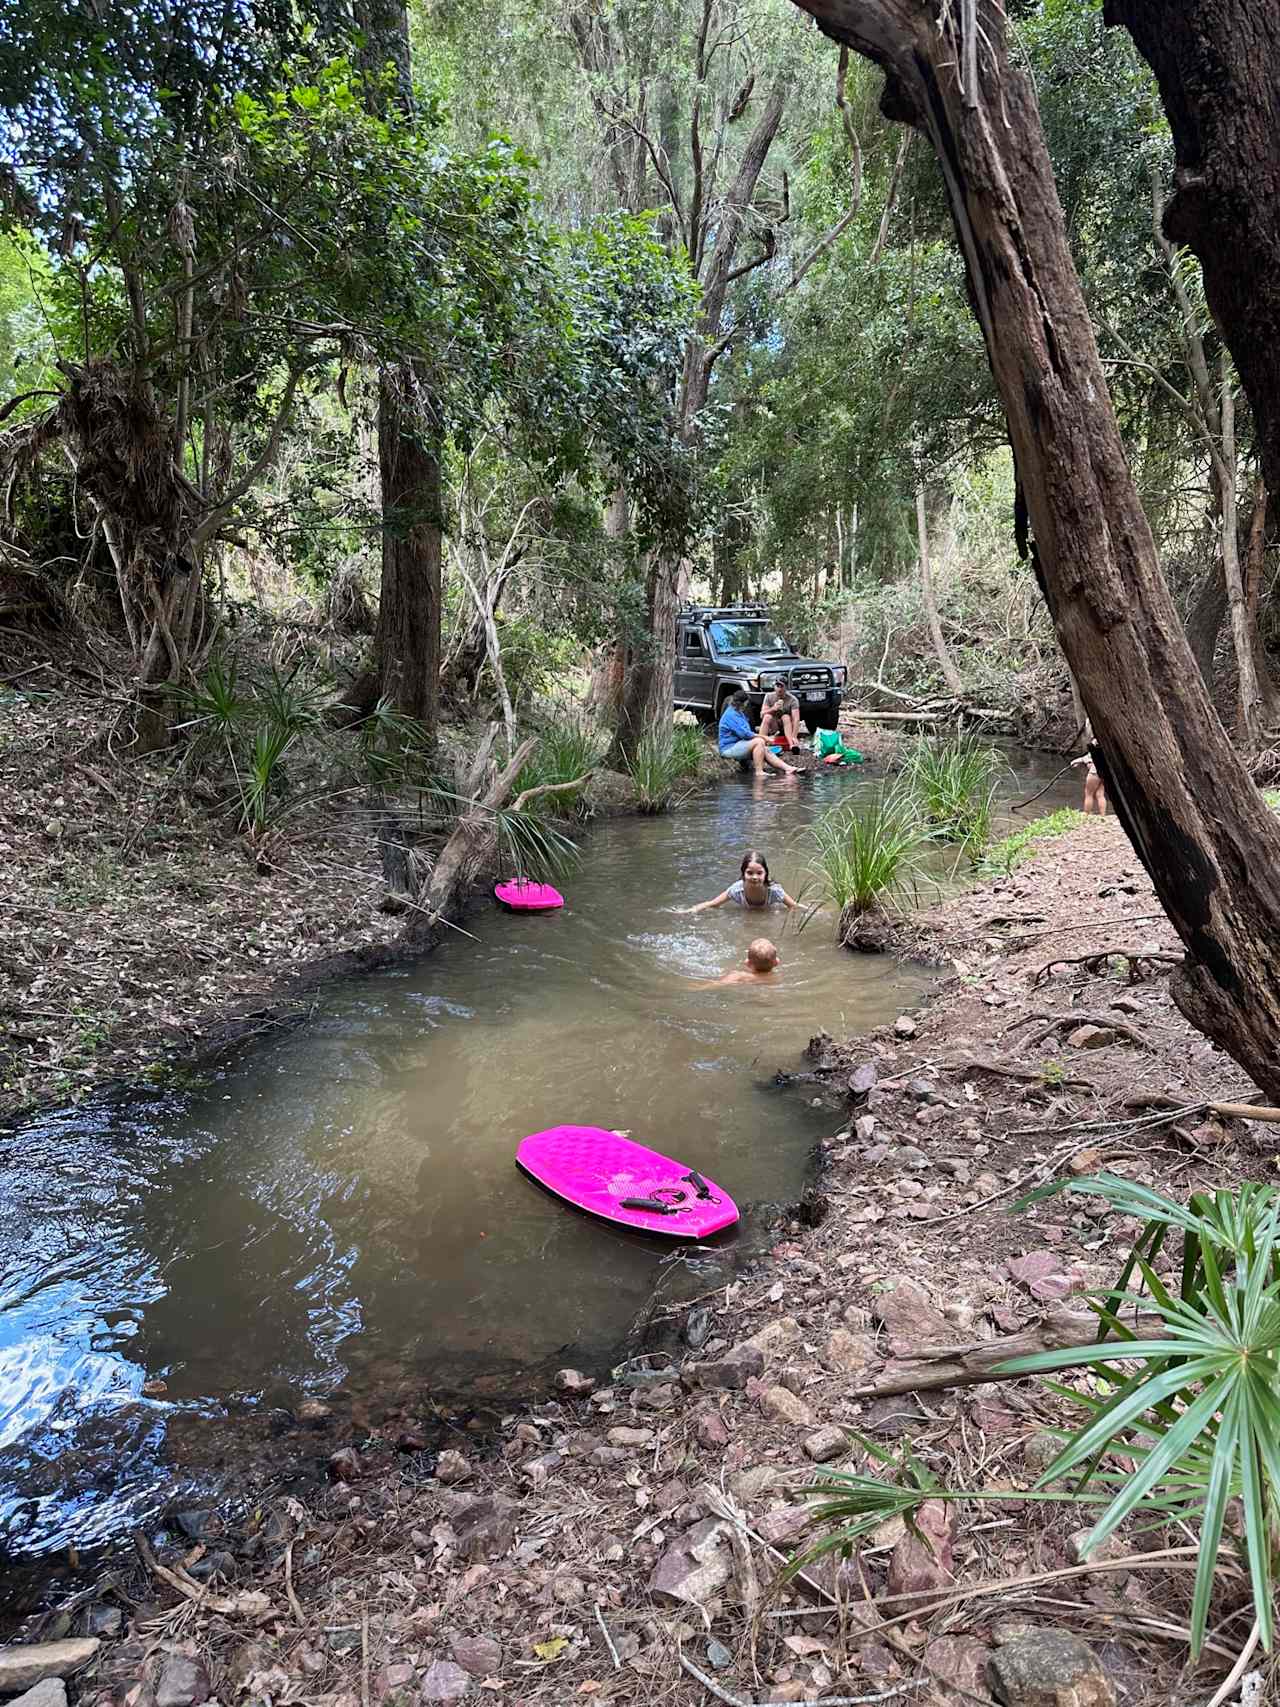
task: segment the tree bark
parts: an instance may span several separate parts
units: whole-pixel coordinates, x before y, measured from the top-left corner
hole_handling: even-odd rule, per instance
[[[934,587],[928,535],[924,485],[920,483],[916,489],[916,512],[921,580],[921,593],[932,645],[949,692],[958,700],[964,697],[963,683],[948,650],[940,621]]]
[[[1096,732],[1098,761],[1118,815],[1188,953],[1172,984],[1178,1005],[1191,1022],[1230,1053],[1271,1097],[1280,1096],[1280,833],[1227,738],[1192,660],[1130,472],[1074,265],[1032,85],[1007,52],[1006,20],[998,0],[948,8],[945,23],[916,0],[796,0],[827,32],[879,64],[888,74],[883,110],[925,132],[937,153],[966,267],[970,292],[1007,415],[1025,513],[1034,531],[1033,557],[1057,632]],[[975,75],[965,84],[966,26],[978,30]]]
[[[1163,216],[1166,237],[1193,250],[1202,266],[1207,302],[1231,352],[1252,410],[1267,484],[1274,491],[1280,478],[1280,132],[1277,128],[1276,89],[1280,68],[1280,8],[1262,0],[1104,0],[1104,21],[1126,28],[1157,79],[1177,151],[1174,189]]]
[[[1247,753],[1255,753],[1259,742],[1261,709],[1252,627],[1249,620],[1244,579],[1240,560],[1236,492],[1235,407],[1231,367],[1224,354],[1222,362],[1220,418],[1220,454],[1215,450],[1214,465],[1219,503],[1223,573],[1234,649],[1237,664],[1239,736]]]
[[[1186,621],[1186,634],[1194,658],[1208,690],[1212,693],[1214,678],[1214,659],[1218,641],[1227,614],[1227,591],[1220,557],[1216,552],[1195,593]]]
[[[442,481],[440,460],[433,442],[418,377],[411,367],[385,369],[380,375],[378,433],[382,504],[382,575],[376,643],[381,694],[400,712],[418,720],[430,734],[436,728],[441,638]]]
[[[627,644],[626,635],[622,636],[600,649],[595,659],[588,701],[595,714],[611,729],[616,728],[624,690]],[[630,530],[630,510],[627,488],[620,483],[610,495],[604,514],[604,530],[606,538],[620,549]]]
[[[1246,620],[1253,657],[1255,679],[1259,696],[1261,721],[1269,728],[1274,727],[1280,708],[1280,696],[1271,677],[1269,663],[1260,633],[1260,604],[1265,569],[1266,529],[1268,513],[1268,494],[1265,481],[1258,477],[1246,539],[1243,567]]]

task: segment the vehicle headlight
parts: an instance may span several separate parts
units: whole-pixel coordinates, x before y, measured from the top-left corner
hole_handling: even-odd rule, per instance
[[[758,678],[758,687],[765,689],[772,688],[775,684],[777,679],[774,675],[768,674],[761,674]]]

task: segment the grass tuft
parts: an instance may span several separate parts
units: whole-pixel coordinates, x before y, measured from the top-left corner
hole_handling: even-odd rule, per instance
[[[917,800],[922,817],[939,839],[959,844],[975,860],[990,840],[998,780],[1008,769],[1002,754],[981,742],[975,734],[965,732],[938,742],[922,735],[910,747],[904,767],[904,781]]]

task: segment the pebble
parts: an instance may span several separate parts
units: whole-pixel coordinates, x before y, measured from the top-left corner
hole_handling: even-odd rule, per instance
[[[1114,1688],[1088,1644],[1072,1633],[1050,1629],[1030,1629],[1005,1643],[990,1656],[987,1665],[988,1682],[997,1699],[1008,1707],[1115,1707],[1116,1697]]]
[[[436,1478],[447,1485],[453,1485],[468,1479],[472,1473],[472,1466],[464,1454],[455,1449],[446,1449],[439,1454],[436,1465]]]
[[[211,1692],[209,1677],[204,1667],[198,1660],[182,1654],[170,1654],[164,1659],[155,1692],[156,1707],[199,1707],[208,1700]]]
[[[65,1682],[60,1678],[46,1678],[29,1689],[10,1704],[10,1707],[67,1707],[67,1691]]]
[[[705,1410],[698,1413],[695,1423],[695,1432],[700,1445],[712,1449],[727,1446],[730,1439],[730,1433],[724,1418],[716,1411]]]
[[[895,1019],[893,1030],[894,1036],[900,1040],[908,1040],[915,1037],[918,1029],[915,1021],[909,1016],[904,1014]]]
[[[8,1695],[19,1694],[50,1678],[64,1678],[83,1667],[96,1657],[101,1645],[99,1638],[90,1637],[43,1643],[11,1646],[0,1649],[0,1694]]]
[[[773,1420],[790,1424],[797,1427],[810,1427],[814,1419],[810,1408],[802,1399],[780,1384],[765,1389],[758,1399],[759,1408],[763,1415]]]
[[[554,1384],[557,1390],[572,1396],[586,1397],[594,1390],[596,1383],[594,1379],[573,1368],[563,1368],[557,1372],[554,1378]]]
[[[423,1676],[420,1687],[420,1699],[428,1702],[461,1700],[471,1691],[472,1681],[468,1673],[452,1661],[436,1660],[427,1669]]]
[[[877,1126],[877,1121],[875,1115],[867,1114],[858,1117],[855,1122],[854,1129],[858,1141],[868,1145],[874,1137]]]
[[[713,1637],[708,1639],[706,1647],[706,1657],[710,1665],[717,1670],[725,1670],[733,1664],[733,1653],[722,1643]]]
[[[1116,1033],[1107,1028],[1086,1024],[1075,1029],[1067,1036],[1067,1042],[1070,1047],[1086,1050],[1108,1046],[1116,1041]]]
[[[655,1437],[653,1429],[616,1426],[607,1431],[607,1439],[610,1444],[619,1447],[639,1447],[651,1445]]]
[[[833,1424],[822,1427],[804,1440],[803,1447],[804,1451],[811,1460],[818,1463],[828,1462],[842,1455],[846,1449],[847,1441],[844,1430]]]
[[[866,1337],[850,1332],[847,1328],[836,1327],[828,1336],[821,1354],[821,1362],[829,1372],[848,1375],[858,1373],[871,1361],[874,1355],[873,1347]],[[865,1315],[860,1320],[865,1326]]]

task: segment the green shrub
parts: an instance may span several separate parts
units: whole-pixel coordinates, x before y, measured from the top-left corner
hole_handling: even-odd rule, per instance
[[[640,740],[626,767],[636,789],[638,809],[643,813],[658,814],[669,808],[683,774],[671,729],[649,731]]]
[[[600,736],[589,726],[572,719],[555,725],[540,737],[537,748],[520,770],[513,791],[516,795],[535,787],[562,784],[586,777],[600,764],[603,746]],[[584,816],[586,810],[585,783],[582,788],[530,802],[526,810],[529,816]]]
[[[958,1490],[941,1486],[907,1443],[897,1453],[860,1440],[870,1459],[893,1476],[837,1471],[827,1472],[807,1490],[816,1503],[812,1520],[828,1531],[788,1568],[793,1571],[830,1552],[845,1552],[890,1515],[910,1516],[925,1499],[1053,1501],[1103,1508],[1083,1544],[1086,1555],[1098,1549],[1131,1516],[1164,1533],[1172,1526],[1199,1531],[1190,1625],[1193,1656],[1202,1650],[1216,1572],[1225,1552],[1244,1558],[1261,1643],[1272,1647],[1280,1495],[1280,1191],[1260,1184],[1193,1196],[1187,1207],[1141,1184],[1106,1175],[1059,1182],[1032,1195],[1028,1203],[1067,1189],[1101,1197],[1113,1213],[1144,1222],[1113,1289],[1089,1300],[1099,1320],[1098,1341],[1012,1359],[999,1372],[1021,1375],[1073,1370],[1091,1371],[1090,1391],[1053,1383],[1051,1390],[1082,1418],[1073,1429],[1057,1429],[1063,1448],[1030,1490]],[[1122,1314],[1136,1306],[1159,1321],[1155,1337],[1137,1338]],[[1181,1257],[1166,1280],[1155,1267],[1170,1233],[1181,1234]]]
[[[1087,821],[1084,814],[1073,808],[1064,807],[1031,822],[1012,832],[990,847],[981,863],[983,871],[1007,875],[1032,856],[1039,842],[1065,835]]]
[[[967,731],[940,742],[920,736],[909,750],[904,767],[904,780],[915,796],[924,819],[941,839],[959,844],[974,859],[989,842],[998,779],[1008,769],[1002,756]]]
[[[911,794],[900,787],[887,787],[855,796],[824,813],[811,828],[813,851],[810,869],[824,898],[841,911],[841,935],[848,916],[880,910],[913,885],[929,836]]]
[[[693,778],[700,773],[707,750],[707,741],[698,727],[676,726],[672,733],[672,753],[680,778]]]

